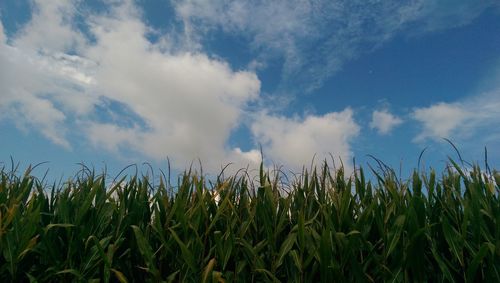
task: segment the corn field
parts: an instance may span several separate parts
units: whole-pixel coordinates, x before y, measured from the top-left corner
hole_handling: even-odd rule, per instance
[[[23,174],[0,169],[0,282],[309,282],[500,282],[500,173],[484,172],[477,166],[465,169],[450,159],[450,166],[442,172],[414,173],[404,182],[390,170],[372,170],[366,174],[360,167],[350,176],[345,176],[343,169],[333,170],[327,166],[298,175],[286,182],[283,174],[268,172],[261,167],[256,181],[243,174],[210,180],[189,170],[179,176],[175,188],[163,177],[155,185],[148,176],[128,176],[107,185],[105,176],[86,170],[61,185],[48,185],[33,176],[30,168]]]

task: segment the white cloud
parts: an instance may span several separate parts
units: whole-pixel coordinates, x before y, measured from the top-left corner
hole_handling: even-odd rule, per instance
[[[6,38],[6,36],[4,34],[4,30],[2,22],[0,20],[0,44],[4,44],[4,42]]]
[[[429,139],[449,138],[453,140],[472,141],[477,144],[490,140],[496,140],[492,137],[498,136],[500,133],[498,126],[500,119],[500,88],[497,88],[490,91],[477,95],[452,103],[438,103],[427,107],[414,109],[410,117],[420,123],[422,128],[420,133],[415,137],[415,141],[420,142]]]
[[[275,56],[284,58],[283,75],[283,85],[291,84],[294,89],[300,86],[301,90],[311,91],[320,86],[323,81],[342,68],[345,62],[380,46],[398,34],[413,35],[459,26],[469,23],[487,8],[497,4],[493,1],[462,1],[452,5],[438,1],[419,0],[415,1],[360,1],[322,0],[315,1],[303,0],[269,1],[237,0],[176,0],[174,5],[179,16],[185,24],[186,32],[193,41],[200,41],[207,32],[221,30],[251,39],[249,48],[257,52],[260,62]]]
[[[320,116],[309,115],[303,119],[274,116],[263,113],[258,114],[251,128],[257,142],[261,143],[265,150],[264,154],[267,159],[279,164],[286,164],[291,170],[300,170],[302,166],[316,154],[316,161],[321,162],[325,159],[330,160],[330,153],[336,158],[340,157],[346,166],[349,167],[352,154],[350,146],[350,142],[359,134],[360,128],[353,119],[353,112],[349,107],[343,111],[330,113]]]
[[[402,119],[396,116],[395,116],[386,110],[375,110],[372,114],[372,119],[369,125],[371,129],[375,129],[379,132],[378,133],[383,135],[387,134],[395,127],[403,123]]]
[[[106,14],[88,16],[86,20],[94,40],[91,44],[72,25],[75,1],[35,1],[32,20],[13,38],[10,46],[3,39],[0,45],[0,108],[3,114],[0,119],[9,119],[22,129],[37,131],[55,143],[70,149],[68,138],[70,128],[88,139],[93,146],[120,154],[126,149],[156,160],[163,160],[168,156],[177,168],[184,169],[192,161],[200,158],[204,167],[212,171],[219,170],[221,165],[232,162],[241,167],[258,163],[257,150],[245,152],[238,148],[229,148],[226,144],[233,129],[240,124],[246,103],[259,97],[260,82],[254,72],[242,71],[233,71],[227,63],[210,58],[206,54],[166,50],[163,40],[157,45],[151,43],[145,38],[149,28],[140,20],[140,13],[129,1],[113,4]],[[124,107],[130,112],[123,113],[109,105],[106,100]],[[109,118],[98,118],[107,113],[113,117]],[[119,120],[133,121],[126,125]]]
[[[73,28],[73,22],[76,11],[77,12],[75,4],[78,3],[78,0],[67,0],[63,1],[57,0],[33,0],[32,6],[33,8],[31,20],[26,25],[15,37],[16,45],[26,48],[34,49],[56,50],[63,52],[72,51],[83,46],[86,40],[82,34],[77,30]]]
[[[419,18],[422,32],[429,32],[462,26],[470,23],[484,11],[490,8],[496,9],[500,8],[499,2],[495,0],[489,0],[478,2],[472,0],[464,1],[458,1],[453,3],[442,1],[430,1],[421,1],[421,3],[418,10],[411,13],[416,14],[420,14]]]
[[[139,19],[130,16],[125,18],[96,18],[93,30],[98,43],[87,50],[86,56],[100,63],[96,75],[100,92],[111,99],[125,104],[146,123],[147,129],[137,128],[133,130],[116,127],[109,131],[109,125],[94,123],[89,129],[98,130],[103,126],[102,136],[93,138],[94,143],[99,144],[101,140],[106,143],[113,139],[116,145],[125,144],[150,157],[160,159],[170,157],[175,164],[185,163],[200,157],[204,165],[212,169],[222,163],[239,159],[243,160],[246,155],[236,156],[238,152],[225,148],[232,129],[239,124],[246,103],[258,97],[260,82],[254,73],[242,71],[234,72],[226,63],[209,58],[203,54],[182,53],[174,54],[160,52],[144,36],[146,28]],[[115,137],[107,138],[115,135],[121,139]]]
[[[28,131],[37,131],[56,144],[70,149],[72,138],[83,138],[94,147],[123,155],[133,153],[156,160],[163,160],[168,156],[177,169],[183,169],[199,157],[205,169],[212,172],[217,171],[225,164],[233,163],[236,170],[247,165],[258,165],[261,153],[255,149],[244,150],[227,145],[231,132],[243,123],[249,124],[256,143],[262,143],[267,159],[297,170],[316,154],[319,161],[332,155],[341,158],[348,167],[352,156],[350,143],[359,133],[359,127],[354,120],[352,109],[320,116],[309,115],[301,119],[278,116],[264,112],[257,113],[247,112],[247,104],[259,98],[260,82],[253,71],[235,71],[226,62],[212,58],[200,51],[186,51],[178,48],[168,35],[153,44],[145,36],[151,30],[141,20],[140,13],[130,0],[112,4],[106,13],[85,15],[84,20],[93,39],[89,41],[73,24],[76,1],[35,1],[32,20],[7,42],[6,36],[0,32],[0,119],[9,119]],[[234,3],[230,11],[232,23],[226,28],[237,30],[244,28],[253,20],[271,17],[275,14],[282,15],[276,22],[276,29],[261,33],[268,22],[254,23],[255,46],[267,45],[276,35],[280,38],[272,48],[277,52],[286,49],[289,66],[301,66],[300,56],[295,56],[296,34],[301,33],[303,37],[312,36],[308,17],[304,17],[303,12],[309,4],[291,5],[298,3],[263,4],[269,12],[250,17],[246,10],[252,7]],[[248,66],[258,67],[266,61],[258,58]],[[210,14],[215,6],[207,5],[206,12]],[[44,38],[47,30],[54,31]]]
[[[428,107],[415,109],[412,114],[412,118],[422,123],[423,130],[415,139],[415,141],[422,141],[428,138],[432,138],[436,139],[443,138],[450,138],[453,132],[461,125],[471,117],[471,113],[465,110],[461,105],[444,103],[439,103]]]
[[[0,52],[0,113],[0,119],[11,119],[18,127],[27,131],[29,127],[36,128],[44,136],[55,143],[69,149],[70,145],[66,138],[66,131],[63,126],[66,116],[65,111],[78,113],[83,107],[91,105],[92,97],[87,96],[77,89],[81,82],[71,77],[79,74],[69,64],[64,64],[57,56],[53,56],[49,50],[42,51],[43,46],[36,47],[28,44],[24,41],[18,42],[15,37],[12,44],[7,44],[5,34],[1,31]],[[32,33],[28,30],[22,30],[22,37]],[[35,14],[32,18],[36,21],[39,15]],[[75,71],[70,74],[71,70]]]
[[[432,104],[426,107],[416,108],[410,113],[410,118],[417,122],[420,132],[414,137],[413,141],[419,143],[433,141],[445,142],[441,138],[447,138],[457,145],[462,153],[465,153],[466,159],[471,160],[476,160],[484,154],[484,147],[486,147],[488,152],[488,158],[493,168],[498,167],[498,160],[500,160],[500,129],[500,86],[500,62],[497,62],[497,67],[487,74],[487,79],[481,81],[477,87],[477,91],[468,96],[449,103],[440,103]]]

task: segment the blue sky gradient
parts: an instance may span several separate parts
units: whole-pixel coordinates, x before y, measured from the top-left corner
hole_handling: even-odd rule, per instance
[[[490,167],[500,168],[500,7],[499,1],[331,1],[169,0],[77,1],[8,0],[0,2],[0,162],[9,167],[11,157],[23,166],[48,161],[39,171],[49,170],[49,179],[70,178],[79,168],[80,162],[101,171],[105,166],[112,175],[128,165],[146,163],[165,170],[168,156],[176,173],[200,159],[206,172],[217,173],[224,164],[233,163],[229,170],[235,171],[242,167],[257,168],[262,147],[266,165],[277,164],[297,173],[314,158],[319,162],[332,156],[352,171],[353,157],[358,164],[374,163],[369,155],[375,156],[407,175],[417,165],[419,153],[426,147],[422,167],[442,169],[448,156],[456,157],[454,150],[443,138],[452,140],[466,160],[483,164],[485,146],[488,150]]]

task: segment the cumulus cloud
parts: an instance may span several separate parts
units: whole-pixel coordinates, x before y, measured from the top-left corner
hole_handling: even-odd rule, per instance
[[[462,106],[458,104],[439,103],[428,107],[415,109],[412,114],[413,119],[417,120],[422,124],[423,130],[415,139],[417,141],[421,141],[427,138],[449,138],[454,130],[455,131],[465,121],[470,119],[472,117],[471,113],[465,110]]]
[[[174,1],[177,13],[184,22],[189,44],[177,47],[176,36],[165,34],[152,44],[146,37],[152,31],[141,19],[141,13],[131,1],[107,1],[108,9],[103,14],[84,14],[81,20],[88,30],[84,33],[76,26],[75,19],[82,11],[79,7],[82,1],[33,0],[31,20],[8,40],[0,21],[0,119],[7,119],[25,131],[36,131],[54,143],[68,149],[72,148],[71,138],[83,138],[94,147],[120,154],[131,152],[160,161],[168,156],[179,169],[185,168],[192,161],[200,157],[205,168],[214,171],[229,162],[235,163],[235,168],[258,164],[261,155],[257,149],[244,150],[227,145],[232,131],[243,123],[250,125],[254,141],[263,145],[266,158],[297,170],[316,153],[318,161],[329,157],[330,153],[348,163],[353,154],[349,144],[360,132],[351,109],[319,116],[309,115],[302,118],[289,118],[264,111],[257,113],[248,112],[247,104],[259,98],[260,82],[254,71],[265,68],[270,55],[284,58],[283,80],[311,89],[320,85],[323,80],[341,68],[342,64],[364,52],[362,47],[375,48],[404,30],[407,25],[419,26],[422,33],[463,24],[472,20],[493,2],[485,1],[478,5],[466,1],[449,8],[435,2],[413,1],[404,3],[387,1],[360,6],[357,2],[327,1],[252,1],[246,0]],[[500,134],[494,126],[499,120],[500,92],[494,92],[454,103],[442,103],[415,109],[410,116],[423,126],[415,141],[445,137],[466,138],[483,128],[486,139],[497,141]],[[249,70],[234,70],[225,62],[203,53],[200,36],[215,29],[248,35],[252,49],[258,54],[248,65]],[[382,134],[388,133],[403,121],[386,111],[374,111],[370,126]]]
[[[498,110],[500,106],[500,88],[499,88],[452,103],[439,103],[426,107],[413,109],[411,117],[421,125],[421,132],[415,137],[414,141],[419,142],[429,139],[435,139],[448,138],[456,140],[481,142],[495,140],[493,137],[500,135],[498,124],[500,120],[500,115]]]
[[[85,19],[94,41],[88,41],[82,33],[74,28],[73,19],[75,10],[75,1],[35,1],[32,20],[15,35],[11,44],[7,44],[3,32],[0,48],[0,106],[3,114],[0,118],[9,119],[25,130],[36,130],[56,144],[69,148],[68,132],[70,128],[88,138],[90,143],[96,147],[119,153],[124,149],[158,160],[169,157],[178,168],[183,168],[198,157],[209,170],[218,170],[222,164],[233,162],[241,166],[258,162],[255,151],[244,152],[239,148],[229,148],[226,144],[233,128],[240,124],[246,103],[257,98],[260,90],[260,82],[254,72],[235,71],[225,62],[211,58],[204,54],[166,50],[163,43],[156,45],[147,40],[148,27],[140,20],[140,11],[129,1],[113,4],[105,14],[90,14]]]
[[[34,0],[32,4],[33,10],[31,19],[16,36],[16,45],[26,48],[34,49],[57,50],[63,52],[73,51],[83,46],[86,40],[84,36],[75,28],[73,22],[76,11],[77,13],[76,5],[78,1],[74,0],[61,1],[59,0]]]
[[[372,114],[372,119],[369,125],[371,129],[375,129],[379,132],[378,133],[383,135],[387,134],[395,127],[403,123],[402,119],[392,114],[387,110],[375,110]]]
[[[284,61],[282,82],[285,86],[289,83],[306,91],[311,91],[322,85],[323,81],[342,68],[345,62],[380,46],[398,34],[412,35],[455,27],[469,23],[486,9],[494,5],[499,6],[497,1],[462,1],[453,4],[437,1],[420,0],[416,1],[361,1],[323,0],[316,1],[302,0],[271,1],[235,0],[174,0],[177,13],[181,18],[192,41],[200,41],[205,33],[221,30],[239,35],[244,34],[250,39],[249,48],[255,51],[263,62],[270,57],[281,57]]]
[[[94,30],[98,44],[89,48],[87,55],[100,63],[100,67],[96,72],[101,92],[111,99],[125,104],[146,123],[147,128],[125,129],[114,126],[109,130],[110,125],[94,123],[88,128],[92,131],[98,131],[102,126],[106,129],[100,137],[94,138],[93,142],[98,145],[101,140],[109,143],[108,136],[115,134],[123,139],[111,138],[117,146],[121,144],[128,145],[152,158],[164,158],[168,155],[175,163],[200,158],[209,168],[211,162],[220,163],[235,159],[244,159],[245,155],[234,156],[238,153],[224,147],[232,129],[238,125],[246,103],[258,97],[260,82],[254,73],[242,71],[234,72],[226,63],[209,58],[203,54],[182,53],[178,54],[162,53],[144,37],[145,27],[139,19],[129,17],[125,19],[114,19],[104,18],[96,19]]]
[[[44,44],[44,41],[39,41],[40,36],[36,31],[47,23],[47,28],[51,26],[51,22],[62,17],[52,9],[53,14],[44,11],[43,16],[52,16],[44,22],[40,18],[42,12],[33,14],[32,19],[38,25],[29,25],[22,29],[17,37],[11,39],[11,43],[7,43],[6,35],[1,31],[0,52],[0,109],[2,113],[0,118],[9,119],[26,131],[31,127],[36,128],[44,136],[53,142],[66,148],[71,148],[66,138],[66,131],[63,126],[66,116],[66,112],[73,112],[78,113],[81,109],[88,108],[91,104],[92,96],[86,95],[81,88],[82,83],[78,78],[79,71],[70,64],[64,62],[65,55]],[[50,7],[54,2],[47,2]],[[34,40],[29,40],[32,35]],[[52,41],[47,44],[54,44]],[[61,45],[61,49],[66,48]]]
[[[352,152],[350,146],[350,142],[359,134],[360,128],[354,120],[352,109],[348,108],[340,112],[334,112],[319,116],[311,115],[307,116],[302,119],[270,115],[266,113],[259,113],[251,127],[252,132],[257,140],[265,149],[264,155],[271,160],[279,164],[287,164],[291,170],[300,170],[306,161],[311,160],[316,153],[316,161],[320,162],[326,159],[330,160],[330,154],[336,158],[340,157],[346,166],[349,166],[352,156]]]

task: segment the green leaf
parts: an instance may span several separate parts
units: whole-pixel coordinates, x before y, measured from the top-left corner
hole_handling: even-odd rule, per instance
[[[255,271],[261,273],[265,274],[268,278],[272,280],[273,283],[277,283],[281,282],[275,275],[268,270],[267,269],[259,268],[260,269],[255,269]]]
[[[489,243],[483,243],[478,251],[475,255],[468,268],[467,267],[466,275],[467,281],[465,282],[476,282],[475,278],[477,273],[477,270],[482,261],[487,254],[490,249]],[[484,280],[484,277],[480,279]]]
[[[50,229],[55,228],[71,228],[76,226],[73,224],[62,224],[58,223],[56,224],[51,224],[47,225],[44,229],[44,232],[47,233]]]
[[[298,254],[297,250],[292,250],[291,249],[290,254],[295,265],[299,271],[300,272],[302,272],[302,265],[301,260]]]
[[[388,258],[394,250],[398,244],[404,227],[406,217],[405,215],[401,215],[397,217],[395,221],[394,226],[391,231],[392,235],[387,253],[386,253]]]
[[[287,255],[292,248],[293,246],[296,242],[297,235],[294,233],[290,233],[283,243],[280,248],[280,250],[278,254],[278,257],[277,262],[275,268],[279,268],[282,265],[284,257]]]
[[[452,253],[458,261],[462,267],[464,266],[463,253],[462,249],[463,249],[462,237],[461,236],[450,224],[446,217],[443,217],[442,222],[442,226],[444,237],[450,248]]]
[[[194,256],[188,248],[182,241],[177,234],[173,229],[170,228],[168,229],[177,243],[181,249],[181,251],[184,261],[185,261],[192,272],[197,272],[198,270],[195,257]]]
[[[433,244],[433,246],[431,249],[432,255],[433,253],[434,258],[438,264],[440,271],[444,276],[447,280],[449,282],[453,282],[455,281],[452,274],[451,273],[445,262],[441,257],[435,246],[435,244]]]
[[[82,277],[81,273],[78,270],[74,269],[67,269],[60,271],[55,274],[57,275],[70,274],[75,276],[76,278],[81,279]]]
[[[175,281],[177,277],[177,276],[180,272],[180,270],[178,270],[172,273],[167,277],[166,282],[170,283],[171,282],[177,282],[179,281]]]
[[[133,229],[137,244],[140,252],[143,257],[143,258],[147,265],[148,269],[153,275],[158,276],[159,274],[157,269],[156,269],[153,251],[150,245],[144,236],[141,230],[138,226],[134,225],[131,225],[132,229]]]

